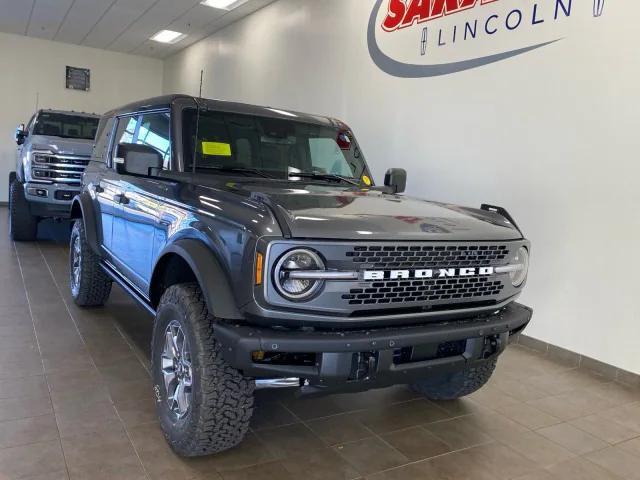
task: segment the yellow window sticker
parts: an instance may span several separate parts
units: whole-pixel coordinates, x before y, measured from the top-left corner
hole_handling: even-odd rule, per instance
[[[205,155],[231,157],[231,145],[227,143],[213,142],[202,141],[202,153]]]
[[[367,175],[363,175],[362,177],[362,181],[366,186],[370,186],[372,185],[372,181]]]

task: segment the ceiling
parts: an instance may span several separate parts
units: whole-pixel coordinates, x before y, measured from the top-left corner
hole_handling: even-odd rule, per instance
[[[250,0],[230,11],[217,9],[202,5],[198,0],[0,0],[0,32],[11,33],[120,52],[160,58],[165,58],[182,49],[271,3],[276,0]],[[188,36],[174,45],[163,44],[149,40],[151,36],[163,29],[178,31]]]

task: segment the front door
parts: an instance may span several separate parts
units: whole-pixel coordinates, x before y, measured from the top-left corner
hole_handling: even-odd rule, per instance
[[[118,226],[114,230],[114,242],[119,242],[118,254],[119,262],[123,272],[136,287],[144,293],[148,292],[154,260],[157,254],[156,231],[161,221],[162,199],[167,197],[170,186],[167,181],[154,177],[126,175],[121,177],[124,197],[121,205],[122,211]],[[168,112],[153,112],[139,116],[131,143],[146,145],[154,148],[162,154],[164,161],[163,169],[170,169],[171,156],[170,139],[170,116]],[[118,235],[125,240],[116,240],[116,230]]]

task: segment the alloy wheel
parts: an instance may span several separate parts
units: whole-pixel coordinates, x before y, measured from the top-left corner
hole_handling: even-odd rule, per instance
[[[80,283],[81,273],[81,267],[82,255],[79,235],[74,235],[71,252],[72,257],[71,266],[71,284],[72,290],[74,294],[78,291]]]
[[[179,322],[173,319],[168,325],[165,330],[165,341],[161,359],[161,366],[166,394],[167,403],[170,410],[176,415],[178,419],[182,418],[188,413],[191,402],[192,394],[192,374],[191,355],[188,341]]]

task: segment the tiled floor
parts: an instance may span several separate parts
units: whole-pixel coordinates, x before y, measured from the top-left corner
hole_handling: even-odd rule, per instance
[[[522,347],[512,346],[501,359],[497,373],[485,389],[465,400],[435,403],[417,397],[404,387],[300,401],[287,391],[260,391],[251,433],[239,448],[221,455],[193,460],[178,459],[166,446],[155,419],[148,368],[151,320],[116,287],[105,308],[86,310],[76,308],[70,301],[67,284],[66,245],[49,241],[15,245],[7,239],[5,208],[0,215],[0,479],[243,479],[266,478],[311,480],[365,478],[373,480],[441,479],[504,480],[640,479],[640,392],[584,371],[559,364]]]

